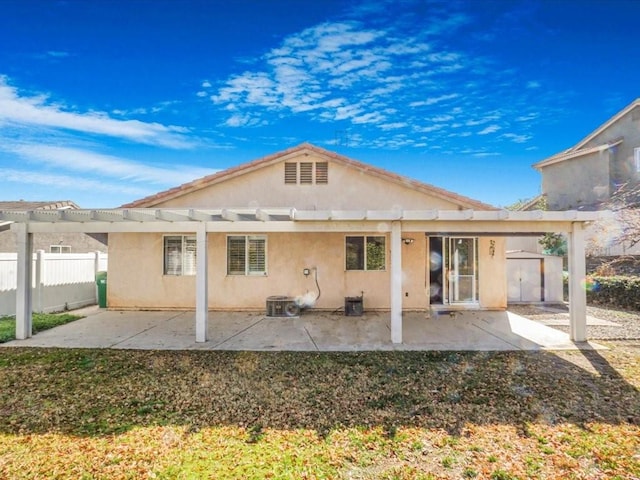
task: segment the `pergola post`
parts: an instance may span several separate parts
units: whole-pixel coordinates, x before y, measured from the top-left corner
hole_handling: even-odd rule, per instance
[[[569,233],[568,250],[569,284],[570,337],[573,342],[583,342],[587,340],[586,329],[586,292],[584,286],[584,282],[586,275],[585,246],[583,225],[579,222],[572,223],[572,229]]]
[[[208,308],[208,242],[206,228],[206,224],[203,222],[198,225],[196,236],[196,323],[195,327],[196,333],[196,342],[207,342]]]
[[[10,228],[16,233],[17,257],[17,280],[16,303],[16,339],[25,339],[32,336],[32,314],[33,310],[32,299],[33,239],[33,234],[28,232],[28,225],[23,223],[13,223]]]
[[[391,265],[390,292],[390,306],[391,310],[390,314],[391,338],[392,343],[397,344],[402,343],[402,263],[401,246],[402,242],[401,235],[401,222],[395,220],[391,225],[391,257],[390,261]]]

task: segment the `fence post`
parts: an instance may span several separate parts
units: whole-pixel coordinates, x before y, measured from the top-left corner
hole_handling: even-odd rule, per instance
[[[45,253],[44,250],[37,250],[36,254],[35,269],[35,311],[39,313],[43,313],[44,277],[45,260],[44,257]]]
[[[99,251],[95,251],[94,254],[94,279],[95,287],[94,291],[95,299],[95,304],[99,304],[98,287],[97,282],[95,281],[98,271],[100,271],[100,258],[101,252]]]

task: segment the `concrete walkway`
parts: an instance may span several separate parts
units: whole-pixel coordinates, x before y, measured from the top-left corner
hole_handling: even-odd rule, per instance
[[[224,312],[210,312],[208,327],[208,342],[195,343],[195,312],[141,311],[137,312],[106,311],[91,306],[76,313],[87,315],[83,319],[39,333],[30,339],[10,342],[0,345],[8,347],[48,347],[182,350],[187,349],[207,350],[298,351],[438,350],[477,351],[598,349],[604,347],[591,343],[574,344],[565,333],[509,312],[464,311],[453,314],[435,314],[428,318],[424,313],[405,313],[403,317],[403,344],[391,344],[389,313],[367,313],[359,318],[312,311],[295,318],[278,318],[256,313]]]

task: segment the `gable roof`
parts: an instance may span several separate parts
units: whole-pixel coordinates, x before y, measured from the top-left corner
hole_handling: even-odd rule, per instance
[[[559,162],[591,153],[602,151],[622,143],[624,139],[620,137],[586,149],[584,147],[592,140],[629,113],[636,108],[640,106],[640,98],[638,98],[605,122],[575,145],[568,149],[554,155],[534,164],[533,168],[539,169]]]
[[[0,201],[0,210],[47,210],[70,209],[79,209],[78,205],[69,200],[47,201],[27,201],[22,200],[18,201]]]
[[[377,167],[360,162],[334,152],[329,151],[308,143],[304,143],[295,147],[260,158],[178,186],[124,205],[121,208],[130,208],[151,207],[163,202],[209,187],[227,180],[286,160],[304,153],[314,153],[326,159],[363,173],[457,204],[462,208],[468,208],[480,210],[498,210],[494,206],[448,191],[444,189],[399,175]]]
[[[10,211],[11,210],[48,210],[71,209],[79,209],[78,205],[69,200],[57,201],[25,201],[22,200],[18,201],[0,201],[0,210]],[[10,225],[13,222],[0,222],[0,232],[8,230]]]

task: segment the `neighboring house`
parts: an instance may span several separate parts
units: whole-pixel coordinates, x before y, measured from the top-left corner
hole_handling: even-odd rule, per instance
[[[213,309],[246,310],[264,310],[267,296],[319,296],[315,307],[333,311],[345,305],[345,297],[363,296],[365,309],[390,309],[390,267],[389,233],[374,223],[369,230],[350,233],[352,226],[347,224],[342,228],[329,227],[322,232],[231,232],[223,230],[209,234],[209,307]],[[308,144],[212,175],[124,206],[121,208],[187,208],[236,210],[282,208],[309,211],[347,211],[352,213],[382,210],[497,210],[489,205],[355,161]],[[504,238],[473,235],[449,235],[439,230],[402,234],[403,309],[415,310],[441,306],[504,309],[506,305]],[[191,308],[194,304],[195,292],[193,276],[196,272],[196,236],[168,233],[111,233],[109,241],[109,278],[108,303],[111,308]],[[132,265],[145,275],[131,276]]]
[[[640,99],[637,99],[572,147],[532,165],[542,174],[542,192],[546,197],[548,210],[598,210],[603,203],[608,201],[618,188],[626,184],[640,184]]]
[[[608,120],[571,148],[543,160],[532,166],[542,174],[542,191],[546,199],[548,210],[599,210],[608,208],[607,202],[622,188],[628,189],[640,186],[640,99],[637,99]],[[640,245],[633,246],[624,242],[599,238],[603,235],[594,231],[588,231],[586,236],[597,240],[590,249],[594,254],[608,256],[640,254]]]
[[[61,233],[39,233],[34,235],[34,251],[42,250],[48,253],[86,253],[99,251],[103,253],[107,253],[107,235],[103,234],[88,235],[83,233],[73,233],[63,232]],[[80,208],[72,201],[65,200],[63,201],[42,201],[38,202],[24,201],[0,201],[0,211],[20,211],[27,210],[40,211],[63,210],[76,210]],[[14,233],[10,231],[10,222],[0,222],[0,253],[7,253],[16,252],[16,241]]]

